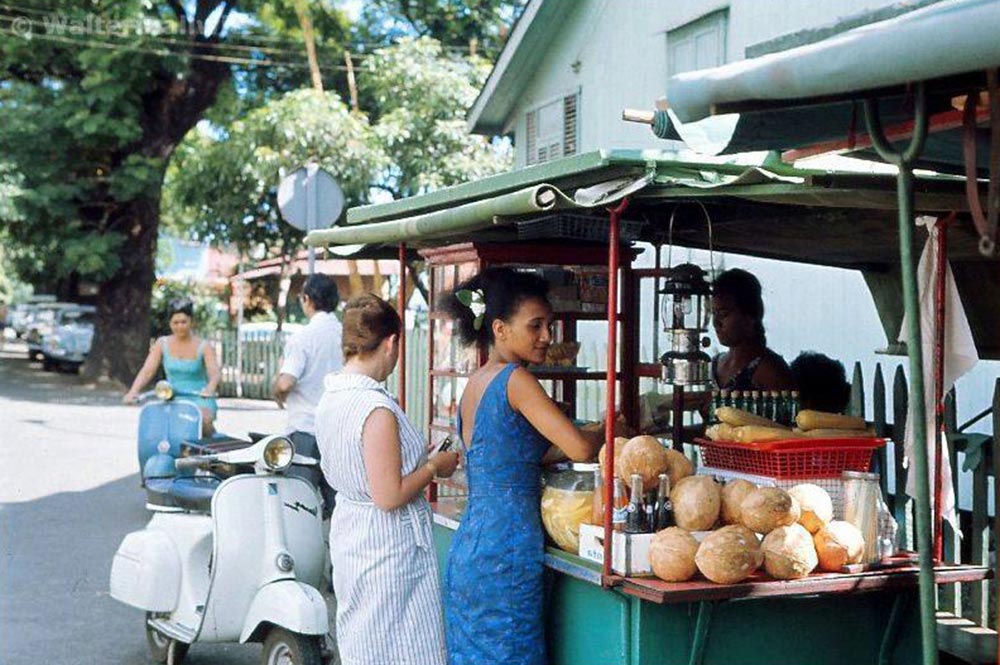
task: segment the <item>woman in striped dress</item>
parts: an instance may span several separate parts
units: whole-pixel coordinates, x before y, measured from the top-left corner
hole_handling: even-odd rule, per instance
[[[325,478],[338,495],[330,526],[330,550],[337,607],[336,632],[342,665],[443,665],[447,662],[437,565],[433,545],[430,507],[422,492],[434,477],[452,475],[459,459],[454,452],[439,453],[428,460],[424,441],[382,385],[397,363],[400,320],[391,305],[373,295],[363,295],[348,302],[344,315],[342,344],[345,360],[343,371],[325,377],[325,392],[317,408],[317,439]]]

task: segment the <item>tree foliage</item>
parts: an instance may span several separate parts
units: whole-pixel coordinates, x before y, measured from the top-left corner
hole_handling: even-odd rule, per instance
[[[336,93],[300,89],[272,101],[225,128],[212,133],[192,132],[173,160],[167,177],[166,202],[172,224],[200,238],[236,243],[246,248],[263,244],[289,254],[302,235],[281,221],[276,204],[276,187],[284,175],[312,160],[335,175],[351,206],[367,202],[375,189],[399,198],[503,171],[510,166],[510,148],[467,133],[463,114],[474,99],[488,69],[482,61],[447,57],[436,40],[404,39],[398,45],[377,51],[358,74],[358,85],[376,106],[367,114],[350,111]]]
[[[465,49],[472,48],[491,60],[495,58],[506,39],[508,27],[524,6],[526,0],[366,0],[359,29],[366,38],[388,42],[407,36],[431,37],[448,46]]]

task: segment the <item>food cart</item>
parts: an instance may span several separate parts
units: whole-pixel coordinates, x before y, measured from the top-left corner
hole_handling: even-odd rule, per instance
[[[889,273],[898,262],[894,177],[674,161],[671,155],[652,151],[597,151],[395,202],[351,209],[345,226],[310,233],[310,245],[361,245],[370,255],[397,251],[400,260],[425,260],[431,275],[431,298],[486,265],[515,265],[583,275],[599,266],[605,275],[606,297],[556,308],[557,342],[574,341],[581,321],[606,325],[608,358],[605,368],[545,368],[539,376],[571,413],[579,381],[604,381],[609,413],[621,412],[632,425],[637,424],[639,387],[659,378],[663,370],[655,357],[640,357],[639,332],[652,323],[657,304],[644,301],[642,284],[662,278],[662,259],[653,268],[634,266],[638,241],[649,242],[657,256],[669,237],[674,244],[760,256]],[[851,662],[912,663],[920,658],[922,640],[918,618],[920,567],[908,561],[892,568],[812,575],[800,580],[774,581],[760,574],[733,586],[701,581],[672,583],[611,573],[610,511],[605,511],[603,566],[550,546],[545,557],[549,574],[546,591],[550,662],[577,665],[667,663],[775,663],[815,665]],[[450,341],[450,323],[432,309],[429,342],[431,391],[427,435],[435,441],[453,431],[453,419],[463,381],[484,359],[456,349]],[[946,178],[917,178],[914,211],[939,215],[967,209],[964,184]],[[460,488],[442,487],[435,497],[435,543],[442,562],[465,505]],[[936,564],[929,568],[929,585],[983,580],[989,573],[987,567]],[[953,252],[976,252],[976,242],[955,233]],[[683,434],[673,429],[658,434],[680,448]],[[613,419],[607,418],[606,444],[613,449]]]

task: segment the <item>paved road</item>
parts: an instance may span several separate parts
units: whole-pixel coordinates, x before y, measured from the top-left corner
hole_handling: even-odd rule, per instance
[[[134,439],[139,409],[120,404],[120,393],[84,385],[77,376],[42,372],[38,363],[28,364],[21,346],[9,343],[0,354],[0,665],[35,665],[138,664],[150,662],[145,641],[142,613],[108,597],[108,578],[113,554],[125,533],[142,528],[148,519],[138,482]],[[275,431],[281,426],[284,415],[271,404],[247,400],[220,400],[219,430],[242,436],[248,431]],[[241,665],[259,662],[260,646],[193,646],[186,661],[191,664]]]

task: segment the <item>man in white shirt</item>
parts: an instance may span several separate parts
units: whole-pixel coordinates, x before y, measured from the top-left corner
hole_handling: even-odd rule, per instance
[[[299,297],[304,312],[309,319],[308,325],[288,339],[285,346],[281,368],[273,386],[273,394],[277,403],[287,410],[287,429],[298,453],[317,459],[321,456],[316,444],[315,409],[324,391],[324,377],[329,373],[338,371],[342,368],[341,324],[333,313],[340,301],[335,279],[329,275],[313,274],[306,280]],[[333,511],[335,493],[324,480],[319,466],[313,467],[296,467],[292,473],[307,479],[320,489],[323,498],[325,518]]]

